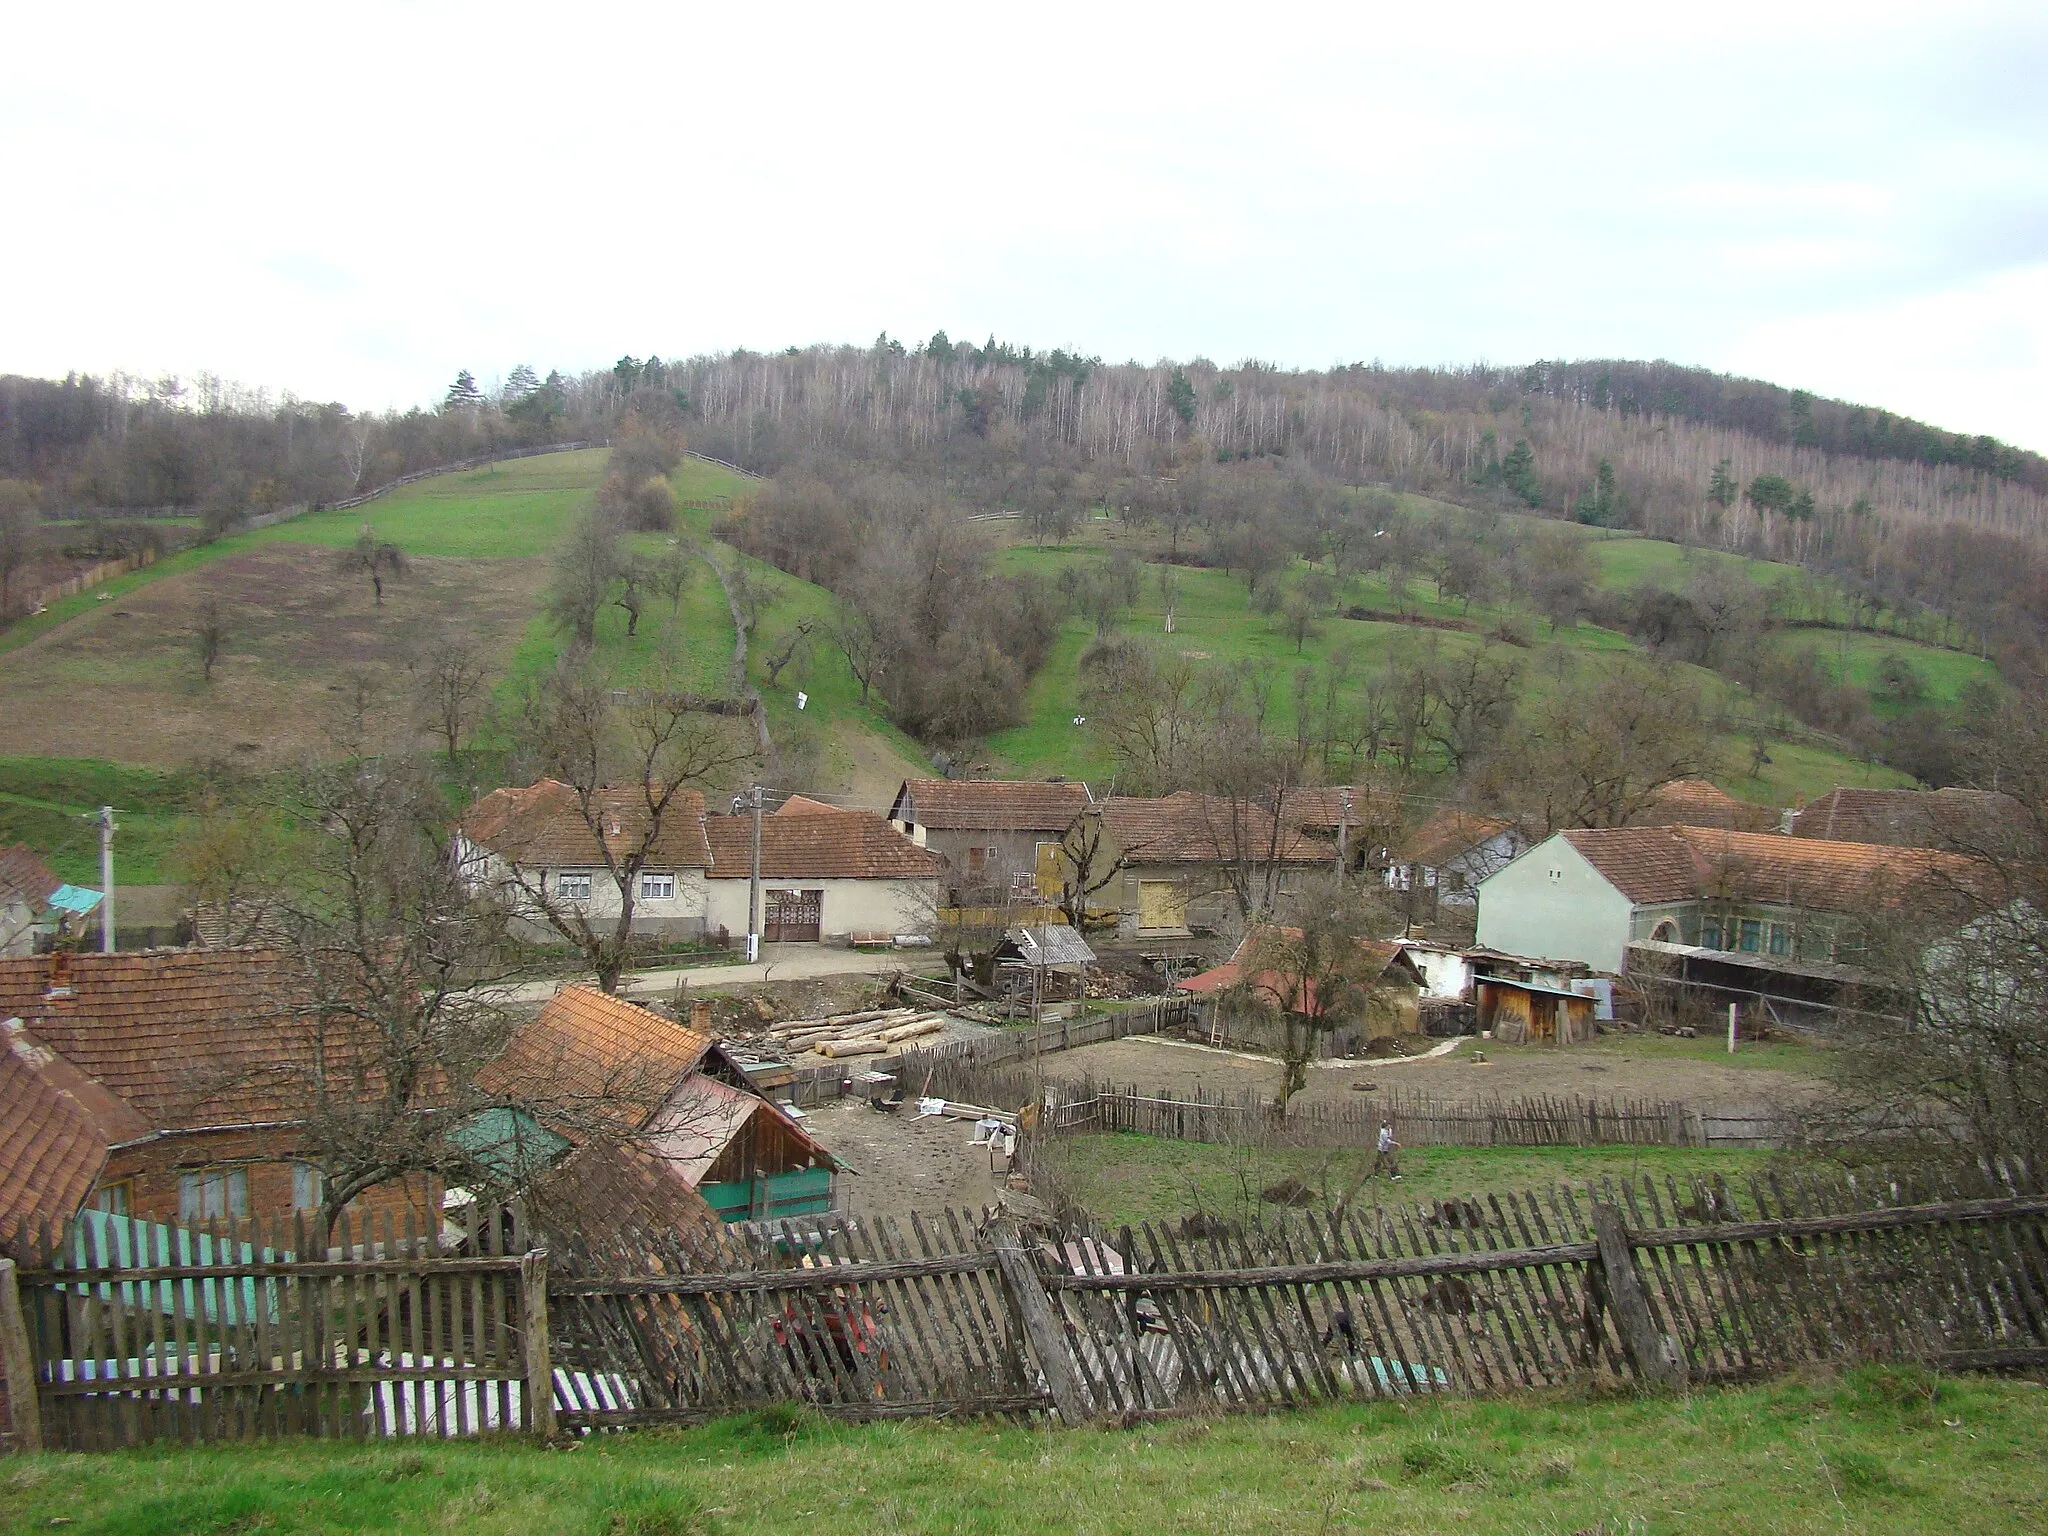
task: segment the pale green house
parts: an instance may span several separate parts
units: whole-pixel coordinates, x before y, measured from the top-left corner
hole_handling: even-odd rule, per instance
[[[1980,873],[1973,860],[1922,850],[1685,826],[1571,830],[1555,834],[1479,883],[1478,945],[1531,958],[1580,961],[1600,973],[1621,974],[1629,943],[1650,940],[1809,962],[1854,963],[1863,948],[1866,921],[1909,897],[1930,904],[1972,884]]]

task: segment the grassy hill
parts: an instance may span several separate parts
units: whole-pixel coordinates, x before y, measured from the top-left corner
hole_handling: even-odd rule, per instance
[[[605,451],[582,449],[417,481],[357,510],[311,514],[194,549],[65,601],[0,635],[0,713],[11,725],[0,783],[0,837],[44,849],[67,876],[92,877],[95,857],[80,816],[107,796],[129,813],[123,867],[151,879],[180,815],[176,773],[214,757],[264,771],[320,750],[333,712],[363,679],[401,692],[407,660],[441,636],[462,635],[490,657],[501,706],[557,658],[561,642],[537,611],[555,545],[604,472]],[[1404,651],[1477,646],[1506,621],[1530,642],[1519,651],[1530,690],[1552,687],[1563,666],[1595,666],[1634,647],[1626,636],[1588,624],[1557,630],[1502,606],[1441,600],[1425,578],[1397,598],[1382,575],[1356,580],[1339,600],[1364,618],[1326,617],[1300,647],[1247,601],[1243,581],[1223,571],[1183,567],[1172,644],[1207,661],[1244,661],[1273,671],[1275,724],[1292,724],[1288,682],[1297,668],[1347,647],[1361,673]],[[886,721],[879,699],[863,700],[830,638],[831,594],[727,550],[721,555],[770,589],[749,654],[776,736],[816,784],[859,803],[876,803],[929,756]],[[1001,771],[1105,777],[1110,768],[1093,733],[1076,725],[1079,662],[1094,626],[1070,616],[1024,700],[1024,721],[988,742],[988,765]],[[723,591],[702,567],[674,610],[654,599],[630,645],[622,609],[601,614],[598,643],[628,674],[667,640],[678,643],[694,687],[713,694],[726,688],[734,629]],[[1800,628],[1775,635],[1776,646],[1809,647],[1852,686],[1872,691],[1880,711],[1903,707],[1881,695],[1886,658],[1903,658],[1929,700],[1945,705],[1994,670],[1978,658],[1886,636]],[[1815,617],[1824,617],[1829,593],[1790,567],[1699,552],[1634,536],[1584,528],[1601,586],[1680,585],[1698,562],[1733,561],[1762,585],[1802,583]],[[1729,740],[1716,778],[1736,795],[1779,804],[1841,784],[1903,784],[1903,777],[1814,744],[1775,744],[1762,777],[1751,777],[1745,744]],[[1151,552],[1118,523],[1096,518],[1064,544],[1038,549],[1012,532],[1002,565],[1047,576],[1120,547]],[[366,580],[343,572],[337,556],[365,524],[406,551],[412,570],[376,603]],[[691,458],[672,477],[678,501],[708,503],[745,494],[745,477]],[[210,683],[201,679],[190,636],[195,613],[211,599],[230,614],[229,643]],[[1117,627],[1165,640],[1155,568],[1148,567],[1138,602]],[[766,659],[807,622],[811,633],[771,685]],[[1406,495],[1402,509],[1418,520],[1470,516],[1464,510]],[[691,533],[703,535],[716,515],[702,506],[680,514]],[[1539,518],[1508,518],[1533,530],[1570,527]],[[1732,686],[1704,671],[1700,680],[1720,697]],[[638,535],[638,550],[655,554],[663,536]],[[89,791],[80,772],[115,775]]]
[[[1192,1533],[1467,1532],[1476,1535],[1703,1531],[1925,1533],[1959,1536],[2040,1528],[2048,1518],[2048,1417],[2036,1382],[1932,1377],[1910,1368],[1870,1368],[1674,1398],[1591,1398],[1552,1391],[1486,1400],[1406,1400],[1256,1416],[1159,1422],[1128,1429],[1053,1429],[994,1423],[825,1424],[803,1409],[774,1409],[677,1432],[644,1431],[544,1449],[515,1439],[367,1444],[312,1440],[13,1459],[0,1483],[0,1526],[21,1531],[61,1525],[79,1536],[266,1530],[279,1533],[453,1529],[476,1536],[543,1531],[573,1536],[713,1536],[717,1533],[917,1532],[975,1536],[1171,1531]]]

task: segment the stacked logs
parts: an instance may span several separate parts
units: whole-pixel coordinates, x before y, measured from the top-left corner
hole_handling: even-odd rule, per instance
[[[769,1026],[767,1035],[794,1055],[807,1050],[832,1058],[885,1053],[901,1042],[940,1032],[944,1025],[944,1014],[912,1008],[863,1010],[820,1018],[787,1021]]]

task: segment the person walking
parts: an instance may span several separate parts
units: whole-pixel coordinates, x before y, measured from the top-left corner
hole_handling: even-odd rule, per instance
[[[1379,1130],[1377,1139],[1375,1172],[1387,1174],[1394,1181],[1400,1181],[1398,1145],[1390,1122],[1383,1122]]]

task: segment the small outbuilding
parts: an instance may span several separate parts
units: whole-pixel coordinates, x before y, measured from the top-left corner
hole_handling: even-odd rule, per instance
[[[1008,983],[1006,989],[1013,1005],[1028,1000],[1035,1016],[1041,1003],[1075,1001],[1085,996],[1087,967],[1095,962],[1095,954],[1072,925],[1057,923],[1013,929],[996,950],[997,971]]]

